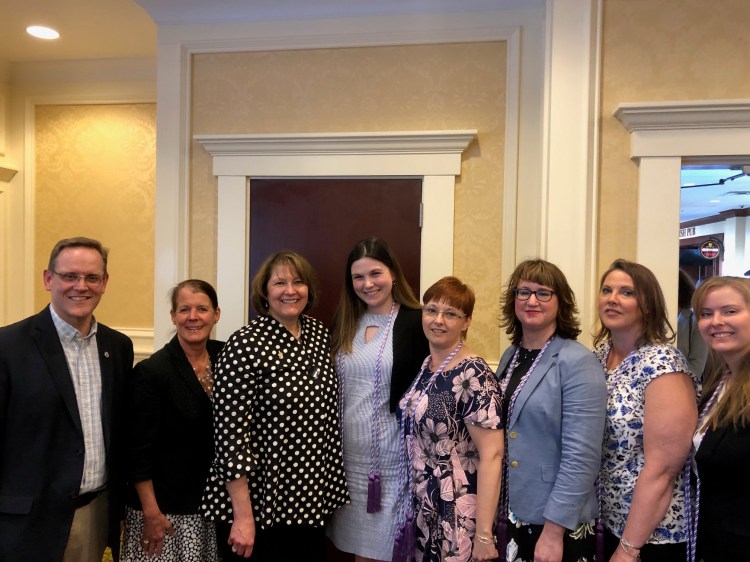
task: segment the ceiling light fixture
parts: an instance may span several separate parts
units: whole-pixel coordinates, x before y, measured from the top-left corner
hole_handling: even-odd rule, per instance
[[[27,33],[37,38],[51,40],[59,38],[60,34],[55,30],[51,28],[44,26],[33,25],[26,28]]]

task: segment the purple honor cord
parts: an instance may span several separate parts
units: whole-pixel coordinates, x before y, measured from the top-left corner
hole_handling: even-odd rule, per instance
[[[689,456],[684,469],[684,481],[685,507],[687,534],[687,558],[688,562],[695,562],[696,558],[697,537],[699,518],[699,509],[701,486],[701,482],[697,469],[695,472],[696,481],[695,496],[693,497],[691,493],[691,486],[690,477],[692,469],[692,462],[697,451],[694,447]],[[710,398],[700,413],[697,424],[697,431],[701,430],[706,420],[726,385],[729,374],[727,371],[723,376]]]
[[[381,510],[381,490],[380,457],[381,422],[380,417],[381,397],[382,363],[383,354],[393,322],[396,300],[392,304],[386,327],[381,342],[376,360],[371,429],[371,466],[368,481],[367,513],[375,513]]]
[[[508,476],[508,453],[509,447],[507,426],[504,435],[504,444],[505,452],[501,472],[501,495],[498,522],[495,535],[498,539],[497,548],[503,560],[507,546],[507,520],[509,511]],[[508,403],[508,411],[506,417],[506,426],[509,425],[515,403],[518,396],[555,336],[554,334],[545,343],[527,371],[522,377]],[[504,396],[512,375],[519,363],[520,350],[523,344],[523,339],[516,349],[507,369],[506,374],[499,385]]]
[[[400,422],[400,436],[403,447],[399,467],[399,474],[398,517],[393,550],[392,562],[409,562],[412,558],[416,549],[415,518],[411,498],[413,494],[414,478],[410,476],[413,464],[413,448],[414,420],[417,403],[412,404],[416,389],[431,359],[431,355],[426,357],[417,376],[402,400],[404,405]],[[463,346],[462,339],[433,374],[424,386],[424,392],[419,400],[425,399],[428,390]]]

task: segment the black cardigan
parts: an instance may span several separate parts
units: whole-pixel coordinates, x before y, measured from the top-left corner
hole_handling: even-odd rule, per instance
[[[162,513],[191,514],[198,512],[214,451],[212,427],[212,404],[198,380],[176,336],[164,347],[136,366],[129,385],[128,401],[129,433],[127,457],[128,478],[130,483],[127,500],[128,505],[137,509],[142,509],[133,483],[152,479],[157,502]],[[209,340],[207,346],[212,365],[215,365],[224,342]]]
[[[422,327],[422,316],[421,309],[411,309],[401,305],[393,326],[393,366],[391,380],[390,411],[395,413],[399,401],[417,375],[424,360],[429,354],[429,346]]]
[[[737,562],[750,559],[750,483],[750,427],[736,429],[730,424],[715,431],[708,429],[696,453],[696,461],[701,481],[701,491],[699,513],[698,552],[706,562]]]

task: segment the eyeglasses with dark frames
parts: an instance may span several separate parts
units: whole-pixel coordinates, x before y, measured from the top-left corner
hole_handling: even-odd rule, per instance
[[[547,289],[532,290],[525,288],[517,288],[513,290],[515,298],[519,300],[525,301],[529,300],[532,295],[535,295],[537,300],[540,302],[549,302],[552,298],[555,293],[554,291]]]
[[[459,313],[454,310],[450,309],[445,310],[441,310],[436,307],[432,306],[427,306],[422,309],[423,314],[429,318],[437,318],[441,313],[445,321],[450,322],[458,320],[467,316],[468,315]]]
[[[83,280],[88,286],[98,286],[103,282],[104,276],[89,274],[85,275],[68,272],[58,272],[54,270],[50,270],[50,272],[58,276],[63,281],[67,283],[78,283],[79,280]]]

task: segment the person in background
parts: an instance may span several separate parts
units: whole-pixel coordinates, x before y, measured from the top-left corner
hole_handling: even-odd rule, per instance
[[[397,513],[398,471],[400,448],[398,422],[394,414],[399,399],[417,374],[422,361],[430,352],[421,324],[421,306],[407,282],[396,257],[383,239],[372,237],[358,242],[348,256],[344,272],[344,284],[334,321],[333,338],[333,352],[342,392],[343,407],[342,416],[345,467],[351,502],[336,510],[327,531],[337,549],[354,554],[356,562],[391,560]]]
[[[701,404],[702,408],[694,438],[695,454],[699,486],[698,532],[697,536],[698,558],[706,562],[721,562],[747,560],[750,556],[750,513],[747,506],[750,501],[750,363],[750,280],[737,277],[711,277],[701,284],[693,298],[693,308],[698,318],[698,329],[717,359],[714,370],[707,372]]]
[[[177,284],[170,293],[172,321],[176,328],[176,335],[163,348],[136,365],[128,388],[129,438],[127,459],[129,486],[123,542],[122,559],[126,562],[144,562],[148,560],[167,562],[212,562],[218,560],[215,527],[198,513],[213,454],[212,411],[211,399],[215,366],[224,342],[209,339],[211,332],[221,316],[215,289],[204,280],[190,279]]]
[[[682,352],[687,361],[691,372],[702,378],[708,354],[708,348],[697,327],[697,318],[691,307],[691,302],[695,289],[695,283],[684,270],[679,269],[678,294],[677,348]]]
[[[394,562],[409,561],[414,557],[421,562],[484,562],[498,558],[494,525],[500,490],[504,443],[500,391],[493,373],[485,361],[468,348],[464,340],[471,322],[475,300],[474,291],[455,277],[444,277],[427,289],[423,297],[422,325],[431,353],[425,360],[418,376],[400,400],[401,441],[404,447],[400,469],[403,500],[398,518],[399,526],[394,546]]]
[[[497,373],[503,392],[503,411],[507,437],[503,510],[507,516],[508,539],[507,560],[546,562],[593,560],[595,549],[594,525],[598,512],[595,484],[601,463],[601,447],[606,411],[607,392],[603,369],[592,353],[575,340],[580,333],[575,297],[564,275],[556,265],[541,259],[523,261],[509,278],[501,303],[502,313],[501,325],[512,339],[512,346],[502,355]]]
[[[134,356],[132,342],[128,337],[98,322],[93,315],[107,287],[109,276],[107,269],[108,251],[99,241],[84,236],[60,240],[53,248],[43,275],[44,286],[51,296],[50,304],[39,313],[12,325],[0,328],[0,561],[21,562],[51,560],[69,562],[100,562],[108,542],[117,558],[122,507],[122,436],[126,381],[132,371]]]
[[[331,356],[329,333],[320,321],[304,314],[316,304],[319,296],[314,270],[305,258],[293,251],[280,251],[267,258],[253,279],[251,301],[259,316],[229,338],[219,358],[214,386],[214,432],[215,454],[203,500],[202,512],[217,522],[217,537],[224,561],[247,559],[258,561],[301,560],[316,562],[323,560],[325,548],[324,524],[334,510],[348,501],[338,416],[338,385]]]
[[[697,375],[692,374],[682,354],[668,342],[672,340],[663,293],[653,273],[643,265],[620,259],[614,262],[601,278],[598,300],[598,310],[601,326],[594,340],[596,356],[605,368],[608,388],[607,416],[600,479],[602,518],[605,529],[605,557],[612,562],[631,562],[640,556],[643,562],[683,562],[686,558],[686,504],[683,489],[683,470],[691,448],[691,440],[697,417]]]

